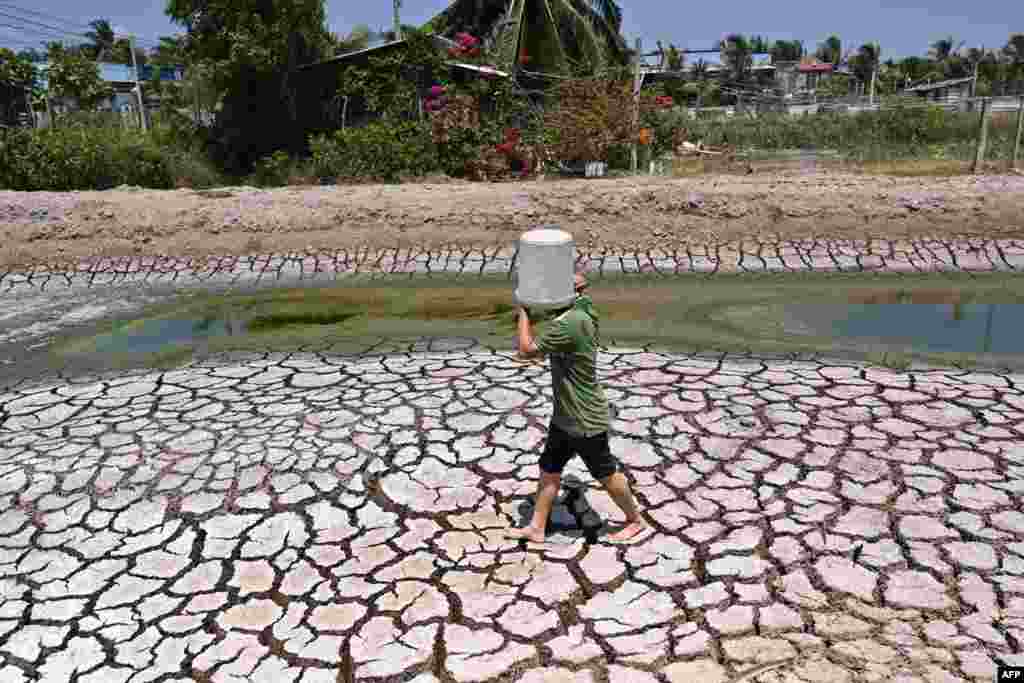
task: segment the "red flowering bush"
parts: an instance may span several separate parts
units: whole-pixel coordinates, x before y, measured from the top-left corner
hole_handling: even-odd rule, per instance
[[[455,39],[457,46],[449,49],[448,53],[451,57],[460,58],[474,58],[478,57],[482,54],[479,41],[476,37],[464,32],[456,35]]]

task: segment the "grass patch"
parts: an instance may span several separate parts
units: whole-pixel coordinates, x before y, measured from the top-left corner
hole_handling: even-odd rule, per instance
[[[262,316],[258,316],[249,321],[247,325],[249,331],[256,333],[271,330],[276,330],[288,327],[316,325],[332,325],[341,324],[359,316],[361,312],[319,312],[285,313]]]
[[[971,162],[954,160],[905,160],[883,160],[866,162],[855,167],[857,172],[870,175],[884,175],[900,177],[944,177],[971,174]]]

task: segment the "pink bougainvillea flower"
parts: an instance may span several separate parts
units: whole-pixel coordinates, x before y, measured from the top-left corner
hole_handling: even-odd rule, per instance
[[[446,92],[446,88],[439,85],[435,85],[430,88],[430,93],[431,97],[438,97],[442,95]]]

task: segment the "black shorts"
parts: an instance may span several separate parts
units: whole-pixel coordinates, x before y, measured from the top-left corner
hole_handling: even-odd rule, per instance
[[[575,455],[579,455],[592,476],[598,480],[604,479],[618,471],[618,463],[610,451],[608,433],[604,432],[591,437],[573,436],[553,424],[549,428],[546,444],[539,463],[542,472],[550,474],[560,474],[568,462]]]

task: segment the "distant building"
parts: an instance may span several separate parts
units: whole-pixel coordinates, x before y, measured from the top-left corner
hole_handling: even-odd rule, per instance
[[[135,79],[132,65],[114,63],[98,62],[100,78],[112,87],[114,95],[97,105],[97,109],[108,111],[125,111],[131,108],[137,108],[137,99],[134,93]],[[158,74],[160,81],[183,81],[185,71],[183,66],[158,66],[147,64],[139,67],[138,80],[143,84],[143,91],[145,95],[145,84],[153,79],[154,74]],[[47,72],[50,64],[44,61],[33,64],[38,72],[40,88],[48,89]],[[77,108],[77,102],[66,101],[56,103],[68,109]]]
[[[813,92],[824,80],[829,78],[838,71],[832,63],[821,62],[813,58],[809,58],[799,61],[779,61],[775,63],[776,69],[776,87],[782,90],[785,95],[790,95],[802,92]]]
[[[915,95],[927,100],[934,101],[956,102],[968,98],[970,93],[972,77],[966,77],[916,85],[905,89],[903,93]]]

